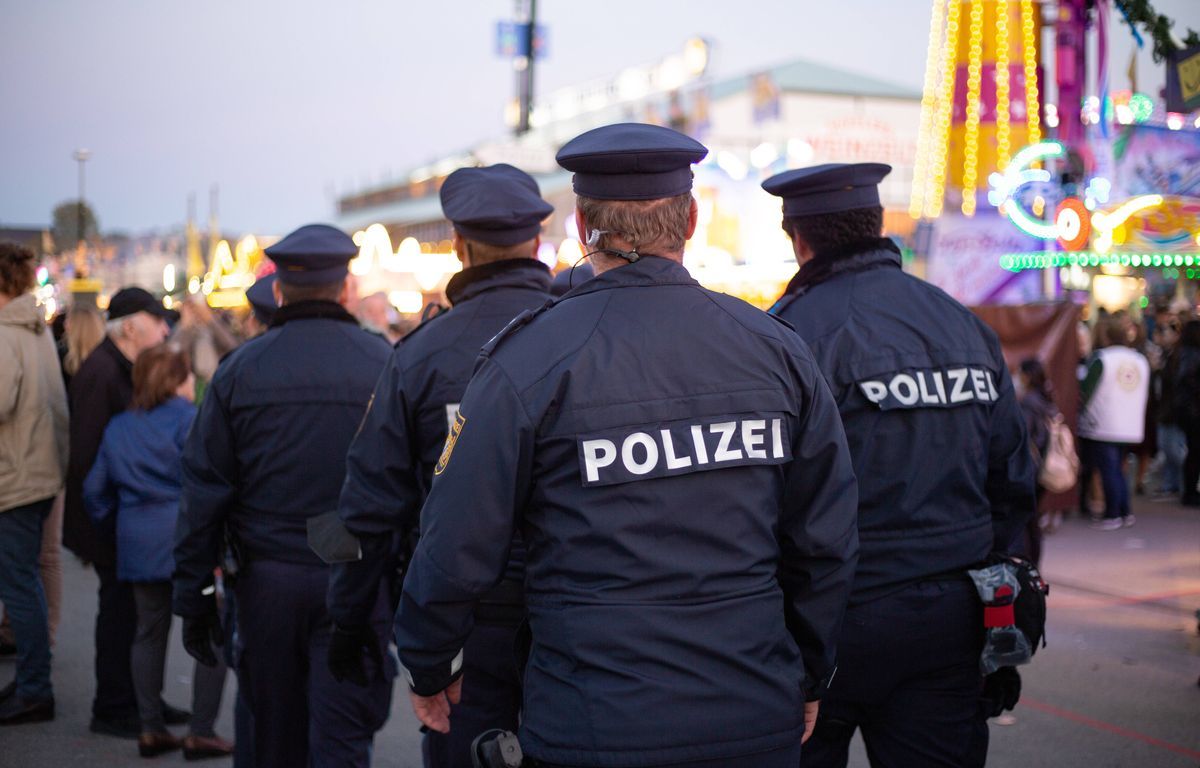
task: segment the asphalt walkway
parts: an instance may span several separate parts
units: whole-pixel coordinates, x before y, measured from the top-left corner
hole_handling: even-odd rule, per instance
[[[1080,518],[1069,519],[1047,542],[1043,571],[1052,585],[1047,646],[1024,671],[1024,695],[1012,726],[993,726],[989,765],[1004,768],[1196,768],[1200,763],[1200,646],[1196,612],[1200,607],[1200,510],[1137,500],[1138,524],[1115,532],[1092,531]],[[65,766],[136,766],[183,763],[178,753],[144,761],[137,756],[135,743],[90,734],[87,729],[92,691],[92,635],[96,596],[96,576],[69,558],[66,566],[64,619],[55,650],[54,671],[58,716],[52,723],[0,729],[0,767]],[[419,734],[399,685],[391,719],[377,737],[374,765],[386,768],[416,768],[420,765]],[[191,664],[179,641],[177,621],[168,662],[165,698],[178,706],[190,701]],[[229,679],[217,732],[232,737],[232,692],[235,682]],[[12,662],[0,661],[0,682],[11,678]],[[860,744],[850,762],[856,768],[867,766]],[[228,766],[231,761],[218,759],[212,766]]]

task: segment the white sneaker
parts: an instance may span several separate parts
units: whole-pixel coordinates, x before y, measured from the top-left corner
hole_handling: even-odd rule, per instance
[[[1122,523],[1124,527],[1131,527],[1135,524],[1136,520],[1135,514],[1130,514],[1122,518]]]
[[[1123,523],[1121,518],[1106,518],[1092,523],[1090,527],[1095,530],[1108,531],[1114,531],[1122,528]]]

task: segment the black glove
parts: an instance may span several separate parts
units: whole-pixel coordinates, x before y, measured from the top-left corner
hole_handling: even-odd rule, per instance
[[[223,631],[218,616],[214,611],[196,616],[184,616],[182,634],[184,647],[188,654],[202,664],[212,667],[218,666],[218,659],[212,647],[219,647],[223,645]]]
[[[995,673],[985,676],[982,697],[983,707],[987,717],[998,717],[1004,710],[1013,710],[1019,701],[1021,690],[1021,679],[1016,667],[1000,667]]]
[[[372,628],[368,625],[346,628],[334,624],[329,645],[327,662],[331,672],[338,682],[348,681],[361,687],[367,687],[368,679],[363,662],[364,650],[378,667],[382,667],[383,661],[378,639]]]

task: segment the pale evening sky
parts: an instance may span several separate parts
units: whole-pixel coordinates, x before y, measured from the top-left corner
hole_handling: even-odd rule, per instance
[[[205,218],[209,185],[220,184],[222,228],[233,232],[282,233],[300,224],[334,217],[334,193],[357,188],[504,132],[502,109],[515,90],[511,65],[494,54],[495,22],[512,16],[513,0],[411,1],[214,0],[201,3],[178,0],[0,0],[0,100],[8,114],[0,124],[0,225],[46,225],[53,205],[76,196],[75,147],[90,148],[87,195],[105,231],[163,229],[183,222],[188,192],[196,193],[201,219]],[[928,0],[603,0],[539,0],[539,18],[549,29],[550,57],[538,64],[538,93],[597,77],[677,51],[689,36],[702,35],[715,43],[712,73],[717,79],[802,57],[920,88],[931,4]],[[1177,28],[1200,27],[1200,7],[1191,0],[1155,0],[1156,9],[1177,20]],[[1122,24],[1113,33],[1115,87],[1122,87],[1132,39]],[[1142,90],[1158,91],[1163,71],[1144,54],[1140,71]]]

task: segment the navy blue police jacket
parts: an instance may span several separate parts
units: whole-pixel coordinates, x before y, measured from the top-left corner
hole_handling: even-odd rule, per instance
[[[802,702],[834,668],[834,644],[847,600],[857,550],[856,485],[837,409],[808,349],[786,325],[739,300],[701,288],[678,262],[645,255],[583,283],[543,311],[523,313],[486,346],[438,462],[396,619],[397,648],[415,692],[426,695],[442,690],[458,672],[475,604],[503,575],[514,530],[520,530],[527,547],[525,587],[532,641],[526,665],[521,743],[527,753],[543,761],[582,766],[635,766],[742,755],[798,743],[803,730]]]
[[[226,527],[245,561],[264,559],[317,566],[323,565],[307,542],[307,518],[335,510],[344,477],[346,454],[391,349],[385,340],[361,329],[351,315],[334,302],[314,301],[285,305],[278,310],[267,332],[241,346],[221,362],[209,386],[184,448],[182,502],[176,535],[174,589],[175,613],[186,616],[210,611],[211,599],[202,594],[220,557]]]
[[[970,311],[936,287],[902,271],[899,253],[889,241],[833,262],[826,280],[784,295],[770,311],[791,323],[810,347],[838,403],[859,484],[858,527],[861,547],[852,603],[874,599],[924,578],[958,573],[983,561],[991,551],[1011,551],[1034,506],[1034,469],[1018,401],[995,333]]]
[[[328,600],[331,616],[341,626],[359,626],[368,621],[377,589],[401,536],[417,526],[420,510],[431,483],[435,466],[473,371],[480,349],[519,313],[545,305],[551,280],[548,268],[533,259],[513,259],[468,268],[451,278],[445,292],[453,307],[419,326],[395,349],[375,388],[370,406],[347,457],[347,469],[338,509],[343,523],[362,543],[363,559],[333,566]],[[517,587],[493,592],[489,613],[501,623],[519,623],[523,615],[519,583],[523,576],[522,547],[514,547],[506,579]]]

